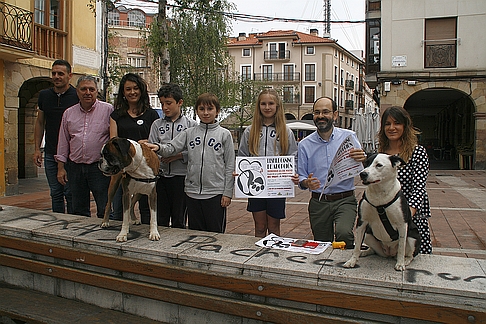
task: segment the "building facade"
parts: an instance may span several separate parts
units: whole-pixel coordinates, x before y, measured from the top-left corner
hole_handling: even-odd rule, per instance
[[[227,47],[230,55],[233,60],[233,68],[239,75],[242,81],[250,80],[279,90],[281,94],[287,119],[306,120],[312,120],[312,107],[314,100],[322,96],[332,97],[338,105],[340,119],[339,123],[341,127],[351,128],[355,110],[364,106],[364,60],[342,47],[333,39],[318,36],[317,30],[313,29],[310,34],[291,30],[283,31],[272,31],[247,35],[242,33],[237,37],[231,39]]]
[[[153,109],[161,110],[160,103],[157,96],[158,85],[160,84],[158,73],[152,66],[153,56],[146,46],[145,41],[150,25],[155,17],[155,13],[146,12],[140,9],[127,7],[122,5],[108,11],[109,49],[109,73],[111,73],[108,95],[108,100],[113,101],[118,89],[119,84],[115,81],[120,79],[123,74],[130,72],[138,74],[147,82],[151,105]]]
[[[411,115],[415,126],[421,130],[420,143],[429,148],[431,157],[435,160],[450,160],[458,169],[486,169],[486,45],[486,35],[478,30],[486,24],[486,2],[482,0],[412,0],[408,1],[392,0],[367,0],[366,12],[367,24],[366,82],[378,91],[381,111],[393,105],[404,107]]]
[[[52,62],[57,59],[64,59],[72,63],[74,77],[71,82],[76,82],[77,77],[84,74],[99,75],[101,63],[101,15],[95,15],[95,11],[101,12],[99,2],[91,1],[92,6],[87,5],[87,1],[53,0],[5,0],[0,3],[0,64],[0,115],[3,120],[0,124],[0,160],[0,169],[4,171],[4,176],[0,176],[0,196],[18,194],[18,178],[37,177],[38,168],[33,164],[34,142],[34,125],[37,114],[36,107],[38,94],[41,90],[52,86],[50,75]]]

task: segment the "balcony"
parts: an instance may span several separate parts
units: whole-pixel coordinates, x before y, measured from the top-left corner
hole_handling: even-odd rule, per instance
[[[425,46],[425,61],[424,68],[454,68],[457,66],[456,59],[457,43],[460,42],[460,39],[452,39],[450,40],[424,40]]]
[[[0,52],[2,57],[8,59],[12,59],[32,57],[32,29],[33,13],[26,10],[0,1]]]
[[[345,90],[354,90],[354,80],[345,80]]]
[[[108,24],[110,28],[122,27],[126,27],[139,28],[137,29],[144,28],[150,28],[150,23],[148,23],[144,21],[134,21],[124,20],[109,18],[108,20]]]
[[[47,57],[53,59],[63,59],[65,56],[65,48],[67,33],[63,31],[43,25],[35,23],[34,26],[34,50],[36,54]]]
[[[288,50],[284,50],[280,51],[264,51],[264,60],[267,61],[286,61],[290,60],[290,51]]]
[[[256,81],[273,82],[278,82],[295,83],[300,82],[300,73],[296,72],[298,73],[255,73],[254,76],[254,80]]]
[[[353,110],[354,108],[354,101],[352,100],[345,100],[345,109],[346,111]]]

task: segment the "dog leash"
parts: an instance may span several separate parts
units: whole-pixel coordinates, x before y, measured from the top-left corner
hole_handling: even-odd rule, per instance
[[[376,206],[370,203],[370,202],[367,198],[365,192],[363,192],[362,200],[363,199],[367,201],[367,202],[377,210],[379,216],[382,223],[391,239],[394,241],[398,239],[399,237],[399,232],[394,229],[393,228],[387,216],[386,212],[386,208],[392,205],[399,197],[403,195],[402,191],[401,190],[397,192],[397,193],[393,199],[393,200],[388,203],[384,205]]]

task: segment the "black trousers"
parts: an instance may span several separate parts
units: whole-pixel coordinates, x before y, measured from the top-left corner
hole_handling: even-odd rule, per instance
[[[159,178],[156,185],[157,195],[157,222],[159,226],[170,226],[174,228],[186,228],[187,215],[186,198],[184,188],[185,176],[175,176],[173,177],[163,177]]]
[[[224,233],[226,226],[226,208],[221,206],[222,193],[214,197],[207,199],[195,199],[186,195],[188,218],[188,227],[192,230],[198,230],[211,232]]]

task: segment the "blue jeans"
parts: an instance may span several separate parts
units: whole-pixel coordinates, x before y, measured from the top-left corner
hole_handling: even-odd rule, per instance
[[[91,191],[95,200],[97,212],[96,213],[98,218],[103,218],[105,208],[108,198],[108,189],[110,181],[110,177],[105,176],[98,168],[98,163],[88,164],[79,164],[69,161],[66,165],[66,169],[69,183],[71,184],[71,188],[73,199],[73,214],[78,215],[86,216],[90,217],[90,191]]]
[[[65,205],[67,204],[67,213],[72,214],[72,196],[68,183],[64,186],[58,182],[57,178],[57,174],[58,168],[53,154],[47,154],[47,152],[44,156],[44,160],[45,172],[48,183],[50,189],[50,193],[52,205],[52,212],[65,213],[66,211]]]

